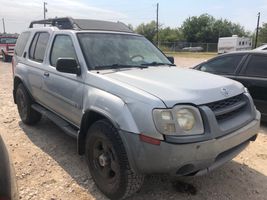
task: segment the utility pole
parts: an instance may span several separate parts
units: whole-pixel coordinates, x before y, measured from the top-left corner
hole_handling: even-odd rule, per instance
[[[47,7],[46,9],[47,2],[44,2],[43,5],[43,9],[44,19],[45,21],[46,17]],[[46,24],[43,25],[46,26]]]
[[[3,33],[5,34],[6,33],[5,28],[5,23],[4,18],[2,18],[3,28]]]
[[[258,36],[259,25],[260,17],[260,11],[258,14],[257,24],[256,33],[255,43],[254,48],[258,47],[257,46]]]
[[[158,16],[159,7],[159,3],[157,3],[156,19],[156,33],[157,43],[157,47],[159,47],[159,29]]]

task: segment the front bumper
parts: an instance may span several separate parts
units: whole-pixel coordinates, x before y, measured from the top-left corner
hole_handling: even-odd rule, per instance
[[[121,131],[120,134],[122,138],[128,155],[129,161],[132,167],[136,172],[145,174],[160,173],[166,173],[179,176],[186,175],[200,175],[212,170],[232,159],[237,155],[248,145],[249,141],[254,140],[258,132],[260,124],[260,114],[257,110],[256,119],[239,129],[222,137],[200,142],[189,143],[185,144],[175,144],[162,141],[160,145],[154,145],[140,141],[138,134],[135,134]]]

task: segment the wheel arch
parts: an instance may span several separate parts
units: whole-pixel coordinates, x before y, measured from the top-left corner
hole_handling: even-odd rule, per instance
[[[80,129],[78,135],[77,141],[78,153],[81,155],[85,153],[85,141],[87,132],[90,126],[95,122],[102,119],[107,119],[115,128],[119,129],[119,127],[118,123],[113,120],[108,114],[95,109],[94,110],[90,109],[92,110],[86,110],[83,115],[81,122]]]
[[[16,100],[16,91],[18,87],[19,84],[21,83],[25,86],[23,83],[22,79],[20,77],[16,76],[14,77],[13,86],[13,98],[15,105],[17,103]]]
[[[13,99],[15,104],[17,103],[16,100],[16,91],[19,85],[19,84],[23,84],[23,85],[30,97],[33,102],[34,99],[29,90],[24,82],[22,78],[16,75],[13,80]]]
[[[135,172],[139,171],[137,170],[135,162],[132,156],[130,148],[128,144],[127,143],[126,139],[122,134],[120,130],[120,127],[118,123],[112,119],[113,118],[106,113],[99,110],[86,110],[82,118],[80,128],[77,139],[77,150],[79,155],[83,155],[85,152],[85,148],[86,138],[87,132],[89,128],[94,122],[105,119],[109,121],[118,131],[124,146],[128,159],[130,165]]]

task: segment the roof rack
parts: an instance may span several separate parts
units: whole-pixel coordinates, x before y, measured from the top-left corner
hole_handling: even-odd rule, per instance
[[[29,28],[33,28],[33,25],[38,24],[48,25],[56,27],[60,29],[82,30],[94,30],[109,31],[113,31],[124,32],[133,33],[133,31],[127,27],[124,23],[118,22],[113,22],[97,20],[81,19],[74,19],[70,17],[65,17],[63,18],[54,18],[42,20],[34,21],[31,22]]]

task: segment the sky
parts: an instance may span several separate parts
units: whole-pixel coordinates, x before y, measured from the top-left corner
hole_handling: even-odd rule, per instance
[[[127,24],[131,24],[135,27],[142,22],[146,23],[156,19],[156,4],[159,3],[159,23],[166,27],[180,27],[185,19],[191,16],[198,16],[204,13],[208,13],[218,19],[221,18],[226,19],[244,26],[247,31],[255,31],[257,20],[257,16],[258,12],[261,12],[260,26],[263,22],[267,22],[267,0],[197,0],[99,0],[95,1],[91,0],[45,0],[47,3],[47,18],[71,16],[71,17],[76,18],[96,19],[112,21],[120,21]],[[0,19],[4,18],[6,27],[6,32],[13,33],[19,33],[28,27],[31,21],[34,20],[43,19],[43,0],[0,0]],[[3,32],[3,27],[1,22],[0,25],[0,32]]]

